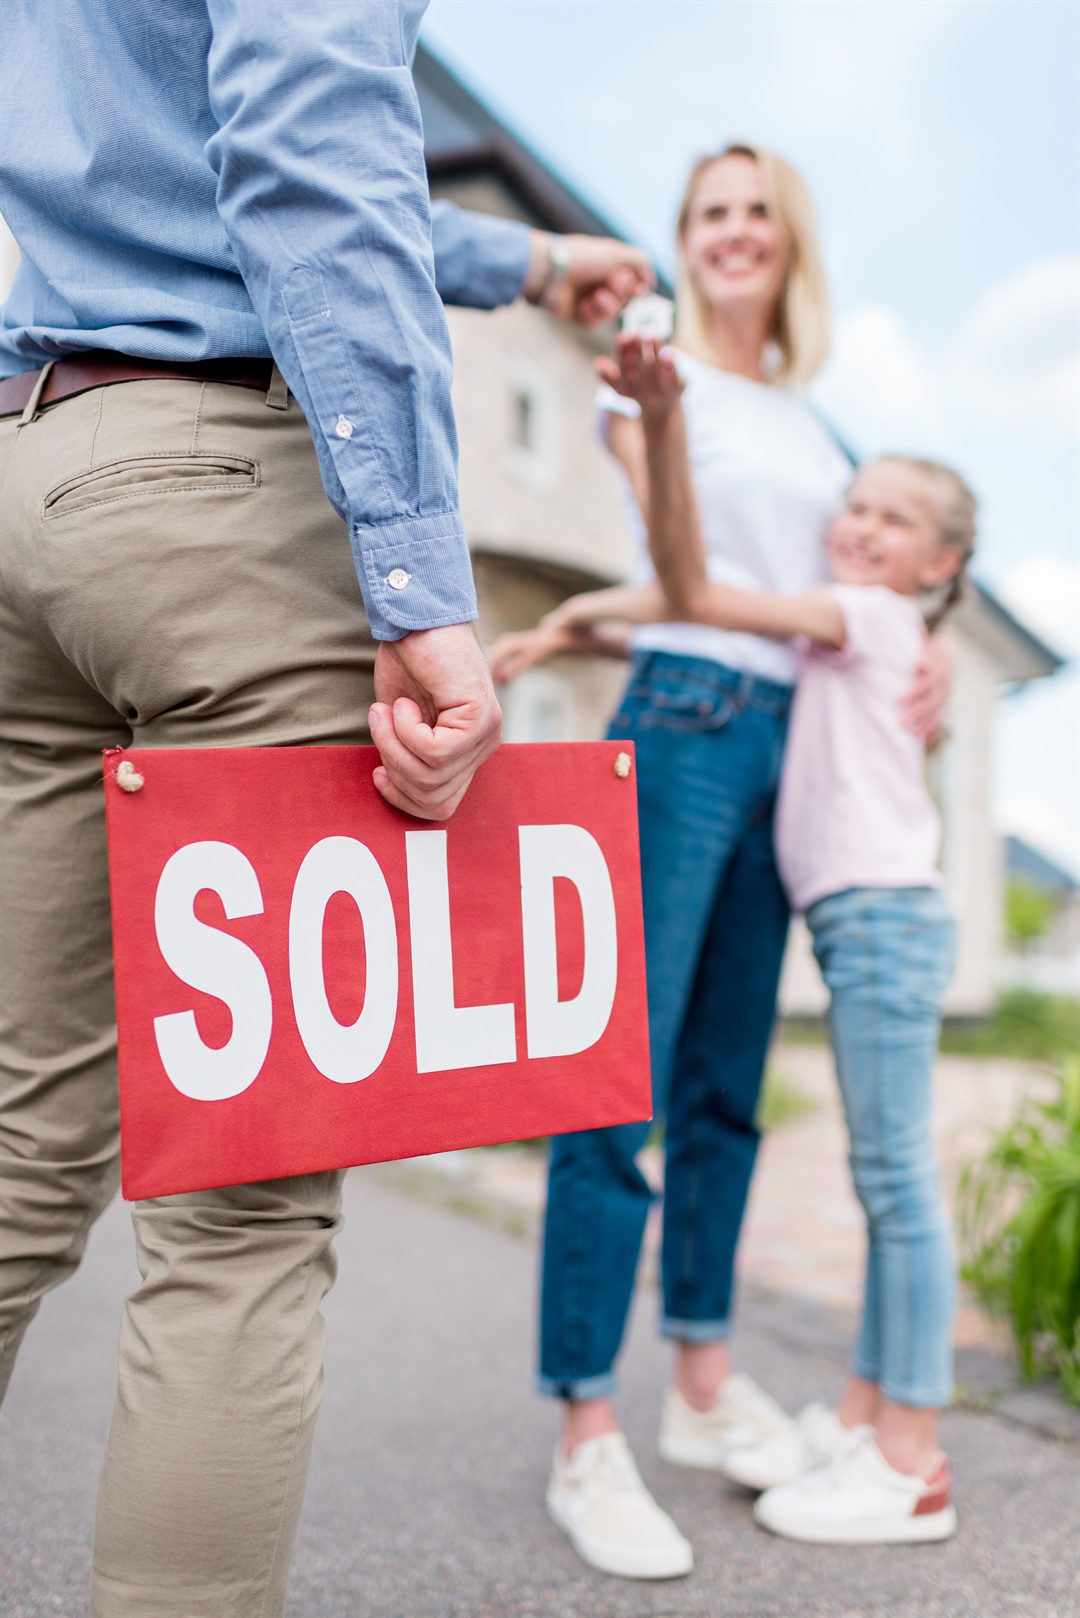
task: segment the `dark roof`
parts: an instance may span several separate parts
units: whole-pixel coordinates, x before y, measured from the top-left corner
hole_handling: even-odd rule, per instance
[[[412,67],[423,120],[428,175],[432,183],[495,174],[511,191],[539,226],[560,233],[580,233],[628,239],[625,231],[597,210],[480,99],[469,87],[428,48],[420,44]],[[664,284],[659,290],[670,296],[670,288]]]
[[[1063,897],[1075,893],[1080,885],[1074,876],[1019,837],[1010,835],[1005,838],[1005,863],[1007,874],[1024,878],[1035,886]]]
[[[987,587],[972,578],[970,582],[973,590],[1001,627],[1019,640],[1034,659],[1042,665],[1046,676],[1055,673],[1065,665],[1066,660],[1011,613]]]

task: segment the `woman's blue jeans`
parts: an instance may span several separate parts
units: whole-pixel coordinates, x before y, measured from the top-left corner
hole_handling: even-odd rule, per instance
[[[622,706],[608,735],[635,741],[640,828],[654,1111],[666,1117],[662,1263],[664,1334],[691,1342],[726,1337],[731,1309],[734,1257],[758,1143],[756,1115],[788,922],[788,908],[773,859],[772,814],[790,703],[790,689],[704,660],[654,652],[636,658]],[[558,1137],[552,1143],[543,1259],[539,1388],[553,1396],[587,1398],[608,1394],[615,1386],[613,1367],[624,1334],[652,1192],[635,1161],[651,1126],[636,1124]]]
[[[864,1307],[853,1363],[854,1373],[880,1386],[887,1399],[907,1405],[940,1407],[948,1403],[952,1389],[951,1338],[955,1298],[955,1270],[950,1230],[941,1195],[931,1132],[931,1088],[939,1035],[941,1001],[953,967],[953,924],[944,895],[934,888],[848,890],[820,900],[807,912],[815,953],[831,995],[830,1028],[849,1131],[854,1186],[867,1218],[868,1238]]]

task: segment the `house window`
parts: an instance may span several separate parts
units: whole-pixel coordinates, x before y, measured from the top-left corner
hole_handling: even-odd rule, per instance
[[[534,486],[550,486],[556,479],[556,432],[557,410],[555,386],[549,376],[533,361],[517,355],[508,361],[506,376],[508,388],[507,459],[511,470],[520,480]]]
[[[537,415],[534,396],[531,391],[524,387],[518,387],[513,393],[513,416],[512,431],[514,443],[522,449],[532,453],[536,453]]]
[[[513,681],[501,695],[503,710],[503,734],[505,740],[517,742],[551,742],[571,739],[573,732],[572,696],[564,675],[548,669],[532,669]]]

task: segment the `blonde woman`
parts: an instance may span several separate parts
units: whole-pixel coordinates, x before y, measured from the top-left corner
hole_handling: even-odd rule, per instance
[[[789,1417],[744,1374],[733,1373],[729,1354],[734,1258],[759,1138],[755,1120],[788,922],[788,907],[773,854],[773,809],[797,664],[787,642],[700,623],[662,622],[632,629],[630,682],[608,734],[636,742],[655,1113],[666,1120],[661,1329],[676,1345],[675,1380],[664,1401],[659,1450],[668,1461],[726,1471],[736,1450],[790,1432]],[[692,499],[713,580],[750,590],[798,594],[826,582],[825,532],[851,477],[851,461],[795,389],[813,376],[828,349],[828,303],[811,203],[799,175],[777,155],[740,143],[694,165],[678,215],[680,274],[673,352],[682,381],[687,447],[671,442],[671,411],[641,406],[605,385],[600,398],[603,440],[624,475],[630,516],[641,551],[640,583],[652,576],[644,511],[674,528]],[[642,1124],[561,1137],[553,1141],[544,1245],[539,1387],[564,1402],[565,1422],[546,1499],[551,1515],[590,1565],[626,1577],[663,1578],[690,1572],[693,1549],[641,1483],[613,1405],[615,1377],[652,1192],[636,1161],[649,1129]],[[492,654],[496,678],[507,679],[553,652],[594,647],[593,631],[559,621],[502,641]],[[938,681],[931,669],[912,693],[914,726],[933,724]],[[619,365],[601,361],[605,381],[619,381]]]

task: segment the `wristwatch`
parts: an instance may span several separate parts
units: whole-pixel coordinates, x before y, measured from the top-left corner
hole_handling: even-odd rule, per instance
[[[548,261],[543,281],[536,296],[536,303],[550,309],[554,295],[565,281],[569,272],[571,261],[570,250],[564,238],[558,235],[550,235],[548,243]]]

